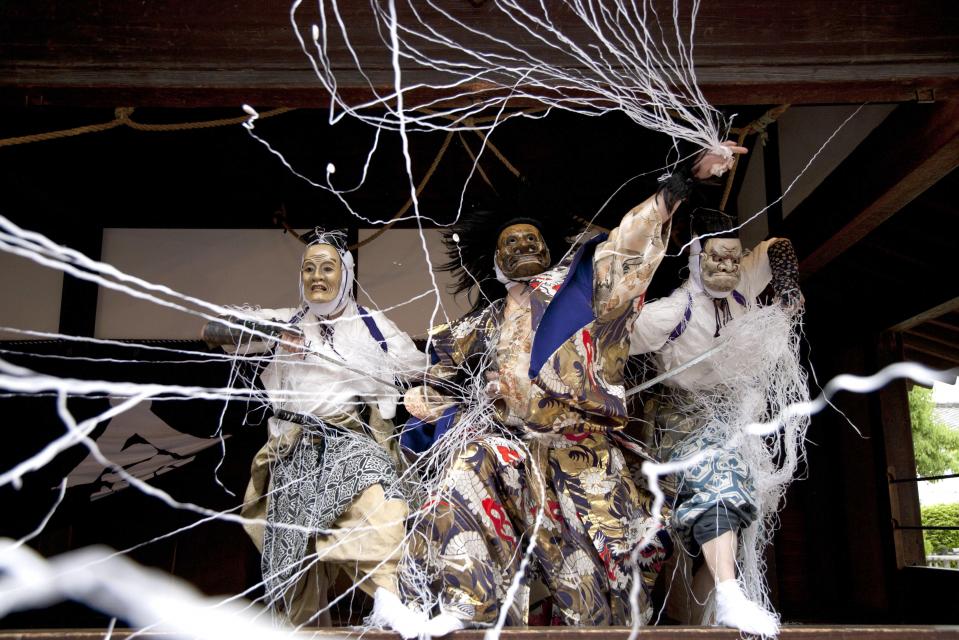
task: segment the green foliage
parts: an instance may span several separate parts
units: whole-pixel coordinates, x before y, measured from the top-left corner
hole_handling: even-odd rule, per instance
[[[959,432],[951,429],[935,415],[931,389],[924,388],[916,385],[909,392],[909,404],[917,471],[920,476],[941,475],[953,472],[959,472]]]
[[[959,503],[933,505],[922,507],[921,511],[923,526],[959,526]],[[933,554],[940,553],[959,547],[959,530],[927,530],[923,532],[926,551],[928,556],[930,549]]]

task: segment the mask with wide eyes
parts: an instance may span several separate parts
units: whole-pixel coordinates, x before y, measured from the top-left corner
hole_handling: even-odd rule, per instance
[[[539,274],[550,268],[550,253],[540,231],[533,225],[521,223],[508,226],[499,235],[496,252],[496,261],[504,275],[510,279],[528,278]]]
[[[701,276],[703,285],[710,290],[719,293],[728,293],[734,290],[739,284],[741,277],[740,264],[743,254],[741,242],[734,238],[710,238],[705,243],[700,260]]]
[[[301,267],[301,274],[304,298],[311,303],[327,303],[333,301],[339,293],[342,280],[342,272],[341,259],[338,252],[332,245],[318,244],[308,248]]]

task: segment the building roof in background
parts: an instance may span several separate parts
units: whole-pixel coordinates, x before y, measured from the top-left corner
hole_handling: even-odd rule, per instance
[[[946,403],[937,403],[935,409],[936,415],[946,423],[950,428],[959,430],[959,402],[950,402]]]

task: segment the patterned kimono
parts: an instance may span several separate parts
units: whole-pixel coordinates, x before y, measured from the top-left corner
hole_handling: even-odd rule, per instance
[[[503,437],[488,437],[466,444],[447,470],[424,533],[431,547],[428,556],[439,566],[441,611],[473,623],[494,623],[533,534],[535,567],[551,594],[554,613],[567,625],[622,625],[632,620],[629,594],[633,573],[628,560],[650,524],[650,496],[636,488],[615,438],[626,422],[623,373],[629,346],[629,328],[641,306],[643,293],[664,252],[663,227],[650,200],[628,214],[619,229],[584,244],[571,260],[531,279],[528,306],[497,302],[442,329],[433,339],[434,370],[475,369],[484,359],[507,385],[506,407],[497,407],[504,429]],[[665,533],[639,554],[644,583],[639,596],[638,613],[644,621],[652,615],[648,593],[660,564],[670,552]],[[520,589],[506,618],[510,624],[526,623],[525,589]],[[455,409],[444,412],[440,432],[455,420]]]
[[[261,564],[267,602],[296,625],[319,622],[328,624],[326,593],[336,574],[342,570],[371,596],[378,587],[397,593],[396,568],[405,531],[408,506],[398,474],[402,461],[394,439],[392,421],[398,396],[395,388],[377,381],[404,377],[426,366],[425,357],[406,334],[379,311],[367,311],[350,301],[337,321],[326,321],[303,309],[263,309],[245,312],[266,320],[289,323],[303,331],[307,353],[299,357],[279,345],[260,376],[274,414],[269,421],[269,439],[255,457],[241,515],[267,524],[248,523],[245,528],[262,554]],[[365,377],[342,369],[340,361],[371,375]],[[254,343],[244,353],[263,350],[273,345]]]

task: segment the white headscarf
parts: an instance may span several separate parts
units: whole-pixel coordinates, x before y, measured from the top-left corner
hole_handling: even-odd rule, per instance
[[[333,300],[323,303],[314,303],[307,300],[305,295],[302,274],[299,281],[300,298],[315,316],[322,318],[337,314],[342,311],[353,298],[353,287],[355,266],[353,256],[345,247],[341,248],[342,243],[337,241],[343,234],[338,232],[326,232],[318,234],[318,239],[309,244],[304,252],[304,259],[309,248],[318,245],[325,244],[333,247],[339,255],[341,260],[341,270],[340,287]],[[337,238],[332,238],[335,233]]]
[[[372,335],[360,316],[353,295],[355,265],[353,257],[346,247],[344,234],[338,231],[324,232],[317,231],[317,239],[309,244],[307,248],[322,244],[332,246],[341,258],[341,277],[339,289],[333,300],[325,303],[313,303],[306,300],[302,276],[300,280],[301,300],[322,326],[328,327],[330,331],[327,339],[335,354],[355,370],[366,372],[373,378],[367,379],[361,378],[354,381],[356,394],[377,407],[384,418],[391,419],[395,414],[398,397],[395,388],[375,383],[374,378],[390,379],[397,373],[397,369],[408,365],[383,351],[378,341]],[[309,375],[309,368],[293,369],[293,375]],[[334,320],[328,318],[344,312]]]

